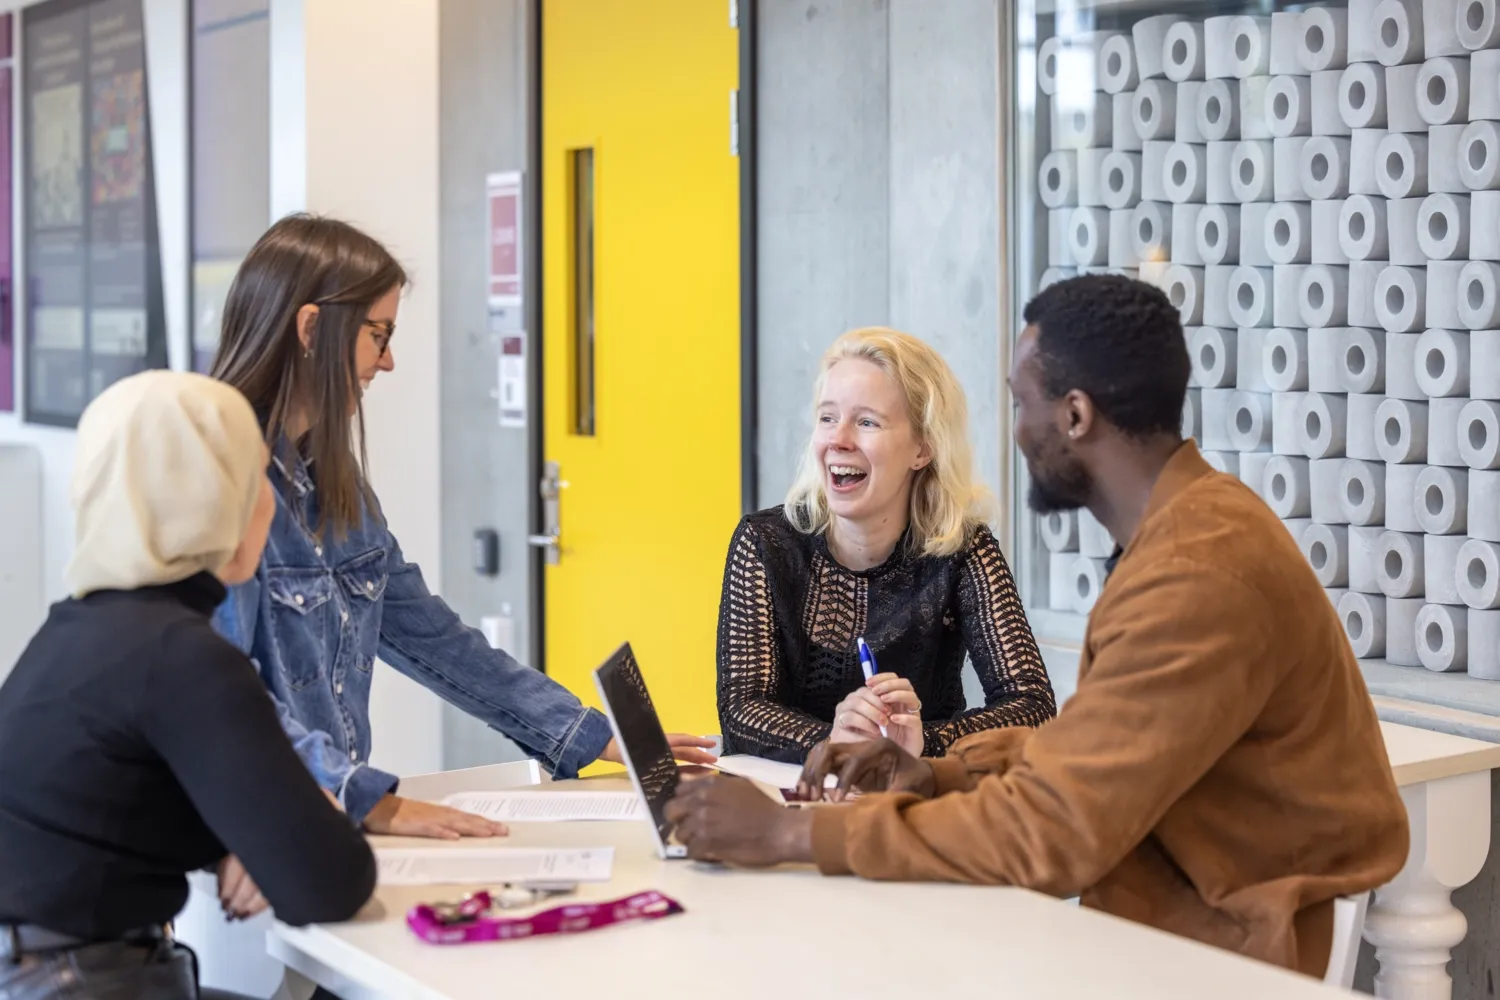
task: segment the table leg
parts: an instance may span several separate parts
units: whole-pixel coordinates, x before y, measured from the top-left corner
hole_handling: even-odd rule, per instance
[[[1407,863],[1391,883],[1377,890],[1365,923],[1364,938],[1375,946],[1379,969],[1374,979],[1376,996],[1398,1000],[1451,1000],[1452,982],[1447,970],[1452,948],[1463,940],[1468,925],[1465,917],[1450,901],[1450,892],[1477,877],[1490,847],[1490,774],[1486,771],[1407,786],[1401,790],[1410,823],[1411,843]]]

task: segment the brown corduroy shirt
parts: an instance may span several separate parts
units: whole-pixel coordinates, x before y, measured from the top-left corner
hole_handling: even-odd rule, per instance
[[[1319,977],[1332,945],[1332,900],[1389,882],[1408,855],[1408,827],[1369,695],[1334,610],[1283,524],[1237,479],[1212,471],[1190,441],[1171,458],[1152,492],[1147,510],[1090,616],[1076,693],[1057,718],[1035,730],[1011,729],[977,734],[955,744],[946,758],[932,761],[938,796],[875,795],[846,807],[816,810],[813,831],[815,856],[823,872],[873,878],[1019,885],[1065,897],[1081,893],[1084,905]]]

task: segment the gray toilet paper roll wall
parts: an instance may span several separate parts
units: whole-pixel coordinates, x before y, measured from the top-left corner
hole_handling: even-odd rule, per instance
[[[1272,443],[1272,399],[1270,394],[1238,390],[1231,399],[1229,432],[1232,447],[1243,454],[1247,453],[1270,452]],[[1256,486],[1259,493],[1259,484],[1251,484]]]
[[[1381,141],[1377,149],[1376,174],[1380,193],[1390,200],[1424,197],[1428,194],[1428,141],[1426,135],[1407,133],[1389,132]]]
[[[1038,518],[1040,534],[1044,545],[1048,551],[1056,553],[1076,551],[1078,544],[1078,532],[1076,511],[1053,511]]]
[[[1420,62],[1424,55],[1421,6],[1419,0],[1380,0],[1375,9],[1374,16],[1375,27],[1374,42],[1376,60],[1386,67]]]
[[[1467,665],[1467,615],[1465,610],[1449,605],[1425,604],[1418,615],[1416,625],[1418,654],[1422,665],[1433,672],[1455,672],[1464,670]]]
[[[1235,268],[1230,280],[1230,314],[1236,326],[1248,328],[1272,326],[1274,298],[1272,269],[1241,266]]]
[[[1126,34],[1116,34],[1107,39],[1100,48],[1096,78],[1101,89],[1112,95],[1133,89],[1137,86],[1139,78],[1133,38]]]
[[[1463,328],[1469,330],[1486,330],[1496,328],[1500,323],[1500,264],[1486,261],[1468,261],[1461,269],[1458,282],[1457,311]]]
[[[1464,534],[1467,526],[1467,470],[1436,466],[1427,466],[1419,474],[1416,481],[1415,503],[1417,520],[1422,529],[1430,535],[1445,535]]]
[[[1342,514],[1350,524],[1360,526],[1383,525],[1385,513],[1385,470],[1379,463],[1347,458],[1340,470],[1338,490],[1338,498]]]
[[[1460,151],[1458,166],[1460,177],[1466,187],[1471,190],[1500,189],[1500,125],[1493,121],[1474,121],[1465,126],[1460,138]]]
[[[1340,331],[1340,343],[1337,357],[1339,368],[1339,380],[1344,391],[1353,394],[1380,393],[1384,387],[1384,337],[1375,331],[1351,327]]]
[[[1426,456],[1427,432],[1427,402],[1388,398],[1381,403],[1376,412],[1376,446],[1382,461],[1394,465],[1424,463]]]
[[[1352,260],[1385,260],[1387,255],[1386,199],[1360,195],[1352,195],[1341,204],[1339,219],[1339,245],[1345,256]]]
[[[1382,593],[1387,597],[1405,598],[1422,597],[1425,582],[1422,539],[1422,535],[1388,530],[1382,535],[1377,549],[1376,564],[1377,577]]]
[[[1198,91],[1194,115],[1199,133],[1209,142],[1236,140],[1240,139],[1239,98],[1239,81],[1231,79],[1206,81]]]
[[[1346,68],[1340,78],[1339,97],[1339,111],[1346,125],[1353,129],[1383,129],[1386,125],[1386,112],[1385,73],[1380,67],[1367,63],[1355,63]]]
[[[1458,6],[1456,21],[1456,32],[1459,42],[1468,52],[1500,47],[1500,19],[1497,15],[1497,0],[1464,0]]]
[[[1312,264],[1301,273],[1298,289],[1297,300],[1299,316],[1308,329],[1342,328],[1348,320],[1348,268],[1339,266]]]
[[[1168,81],[1158,80],[1145,80],[1135,89],[1132,99],[1132,120],[1137,134],[1142,141],[1164,141],[1173,140],[1175,135],[1177,87]]]
[[[1420,335],[1417,345],[1414,370],[1419,388],[1429,398],[1466,396],[1468,392],[1469,360],[1469,338],[1468,333],[1444,329],[1428,329]]]
[[[1272,392],[1285,392],[1306,391],[1308,387],[1309,362],[1308,349],[1308,331],[1302,328],[1283,328],[1270,329],[1264,341],[1264,377]]]
[[[1297,59],[1302,69],[1307,73],[1343,69],[1347,61],[1347,10],[1328,7],[1314,7],[1303,12],[1300,20]]]
[[[1375,288],[1375,312],[1380,325],[1388,332],[1409,332],[1424,329],[1426,309],[1425,301],[1426,275],[1422,269],[1392,265],[1382,269]]]
[[[1264,238],[1266,253],[1274,264],[1308,264],[1311,259],[1311,206],[1304,202],[1278,202],[1272,206],[1268,214]]]
[[[1169,26],[1165,35],[1162,50],[1162,66],[1165,77],[1174,83],[1192,80],[1204,80],[1205,74],[1204,23],[1182,20]]]
[[[1105,567],[1105,560],[1080,556],[1072,561],[1070,575],[1070,596],[1072,604],[1071,610],[1076,614],[1087,615],[1097,601],[1102,589],[1106,574]]]
[[[1338,606],[1338,612],[1356,657],[1360,659],[1380,658],[1385,654],[1386,648],[1385,638],[1386,628],[1385,601],[1383,597],[1350,591],[1341,597]]]
[[[1418,217],[1418,246],[1425,257],[1433,261],[1445,261],[1467,258],[1469,249],[1470,212],[1468,196],[1448,193],[1433,193],[1423,200]]]
[[[1344,454],[1347,429],[1347,402],[1342,394],[1310,392],[1302,399],[1299,417],[1304,452],[1311,459],[1342,458]],[[1330,488],[1330,503],[1335,502]]]
[[[1500,610],[1483,610],[1469,609],[1467,613],[1468,623],[1468,675],[1476,679],[1489,680],[1500,680]]]
[[[1310,467],[1307,458],[1286,455],[1275,455],[1266,466],[1262,496],[1277,516],[1283,518],[1303,518],[1311,515]]]
[[[1386,598],[1386,660],[1393,665],[1417,667],[1422,665],[1417,653],[1416,640],[1416,621],[1425,602],[1420,597],[1403,599]]]
[[[1417,96],[1419,113],[1427,124],[1435,126],[1466,122],[1469,100],[1469,61],[1467,56],[1428,58],[1423,64],[1418,79]]]
[[[1489,400],[1475,399],[1465,403],[1460,413],[1457,438],[1460,455],[1468,469],[1491,470],[1500,468],[1500,402]]]
[[[1301,549],[1319,582],[1325,587],[1345,587],[1348,582],[1348,530],[1342,526],[1314,523],[1303,532],[1300,542]]]
[[[1132,209],[1139,203],[1141,194],[1141,154],[1112,149],[1102,158],[1100,186],[1103,205],[1112,210]]]
[[[1500,608],[1500,545],[1482,540],[1470,538],[1464,541],[1459,550],[1456,571],[1456,583],[1460,598],[1468,607],[1483,610]]]
[[[1138,78],[1142,80],[1163,77],[1165,73],[1164,55],[1170,28],[1186,20],[1180,16],[1168,14],[1142,18],[1133,25],[1131,31],[1137,65]]]
[[[1309,77],[1284,75],[1273,78],[1266,95],[1265,118],[1272,137],[1312,136],[1311,81]]]
[[[1240,238],[1239,229],[1241,212],[1238,205],[1206,205],[1197,213],[1195,229],[1195,243],[1197,251],[1205,265],[1230,265],[1238,263]]]

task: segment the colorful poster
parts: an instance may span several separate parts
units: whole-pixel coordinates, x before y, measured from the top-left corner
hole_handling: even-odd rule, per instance
[[[26,162],[29,341],[26,413],[35,422],[71,425],[92,398],[119,378],[166,362],[147,105],[142,0],[54,0],[24,10],[28,155]]]

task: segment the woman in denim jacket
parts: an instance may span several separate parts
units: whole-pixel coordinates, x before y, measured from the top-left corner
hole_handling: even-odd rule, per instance
[[[406,273],[381,244],[345,223],[297,214],[275,224],[247,255],[229,291],[213,374],[246,394],[262,422],[273,457],[269,475],[277,496],[276,518],[256,578],[232,591],[213,619],[218,630],[254,659],[292,741],[312,772],[370,832],[447,838],[504,833],[504,828],[476,816],[396,796],[397,777],[368,767],[370,674],[377,657],[513,740],[560,777],[571,777],[596,758],[620,761],[607,719],[553,681],[493,648],[428,589],[417,566],[405,560],[363,472],[362,396],[378,373],[394,370],[391,341]],[[675,733],[670,739],[683,761],[704,762],[710,741]]]

